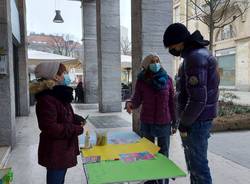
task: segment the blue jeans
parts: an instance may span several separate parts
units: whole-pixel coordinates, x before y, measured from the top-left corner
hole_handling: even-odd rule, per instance
[[[143,136],[152,142],[155,143],[155,137],[157,137],[157,143],[160,148],[160,151],[158,152],[168,157],[169,155],[170,136],[171,134],[171,126],[170,124],[164,125],[155,125],[141,124],[141,131]],[[151,184],[149,183],[155,184],[155,183],[159,184],[163,184],[163,180],[150,180],[152,181],[147,181],[147,184]],[[166,179],[164,180],[164,184],[168,184],[170,180]]]
[[[147,138],[149,140],[154,143],[155,143],[155,139],[157,136],[158,143],[159,148],[160,146],[160,151],[158,151],[167,157],[169,156],[170,134],[171,136],[171,124],[159,125],[151,124],[141,123],[140,131],[141,131],[143,137]]]
[[[209,167],[208,164],[207,154],[208,144],[208,139],[210,136],[210,130],[212,126],[212,121],[205,121],[203,122],[196,122],[192,124],[192,125],[187,133],[187,137],[182,137],[182,142],[184,149],[185,156],[187,167],[190,173],[190,180],[191,184],[212,184],[212,180]]]
[[[64,181],[67,169],[56,170],[52,169],[47,169],[47,184],[64,184]]]

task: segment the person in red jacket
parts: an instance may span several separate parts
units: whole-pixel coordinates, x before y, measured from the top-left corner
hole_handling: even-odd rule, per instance
[[[37,82],[31,84],[30,89],[32,93],[34,93],[37,101],[36,108],[36,112],[39,128],[41,131],[38,152],[38,163],[47,168],[47,184],[63,184],[64,182],[65,176],[67,169],[76,165],[77,163],[77,155],[79,155],[78,135],[83,134],[84,118],[78,115],[74,114],[71,104],[70,104],[73,99],[73,89],[67,86],[70,82],[66,68],[62,63],[49,62],[51,63],[40,63],[35,69],[35,73],[37,80]]]
[[[157,143],[160,148],[159,152],[164,154],[167,158],[169,153],[170,135],[176,131],[175,124],[176,120],[175,115],[174,92],[173,82],[171,78],[163,68],[160,63],[160,59],[158,55],[154,54],[150,54],[144,58],[141,65],[142,69],[137,78],[136,84],[135,91],[131,99],[127,101],[126,106],[127,112],[131,113],[133,109],[138,109],[141,105],[140,120],[140,129],[142,136],[154,143],[157,136]],[[157,181],[146,181],[147,184],[157,183]],[[165,184],[167,184],[169,180],[165,180]],[[163,181],[158,181],[159,184]]]

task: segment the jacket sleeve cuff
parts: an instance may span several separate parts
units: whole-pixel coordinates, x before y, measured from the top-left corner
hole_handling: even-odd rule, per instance
[[[188,132],[188,129],[190,129],[186,126],[182,124],[180,124],[178,128],[180,132]]]

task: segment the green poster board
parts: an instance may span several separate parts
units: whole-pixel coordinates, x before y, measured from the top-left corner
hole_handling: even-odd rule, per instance
[[[136,161],[132,163],[126,163],[120,160],[116,161],[102,161],[98,163],[87,164],[85,165],[87,174],[88,182],[90,184],[113,183],[120,182],[137,181],[155,179],[173,178],[186,176],[186,174],[177,166],[171,161],[164,156],[158,153],[154,159],[150,160],[144,160]]]

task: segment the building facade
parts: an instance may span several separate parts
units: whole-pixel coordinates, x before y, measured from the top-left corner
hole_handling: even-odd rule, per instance
[[[29,94],[28,85],[27,54],[26,29],[26,19],[25,0],[14,1],[16,0],[1,0],[0,3],[0,51],[0,97],[0,146],[13,146],[15,143],[16,134],[15,129],[15,121],[16,117],[21,116],[25,116],[29,114]]]
[[[239,90],[250,91],[250,28],[250,9],[248,8],[242,16],[240,16],[231,23],[223,27],[214,30],[213,41],[213,54],[217,57],[218,61],[221,80],[220,84],[222,88],[227,88]],[[192,3],[188,0],[183,1],[179,0],[173,0],[174,4],[173,8],[174,14],[174,22],[180,22],[186,25],[191,32],[196,31],[194,30],[199,29],[206,39],[209,39],[209,30],[207,26],[197,19],[193,18],[197,15],[197,11]],[[206,7],[201,3],[205,2],[197,0],[197,3],[204,11]],[[241,4],[237,4],[236,6],[239,10],[244,11],[244,6]],[[226,17],[222,17],[221,25],[225,21]],[[226,11],[232,11],[230,5]],[[232,0],[231,0],[230,4],[235,2]],[[219,7],[217,11],[221,11]]]

